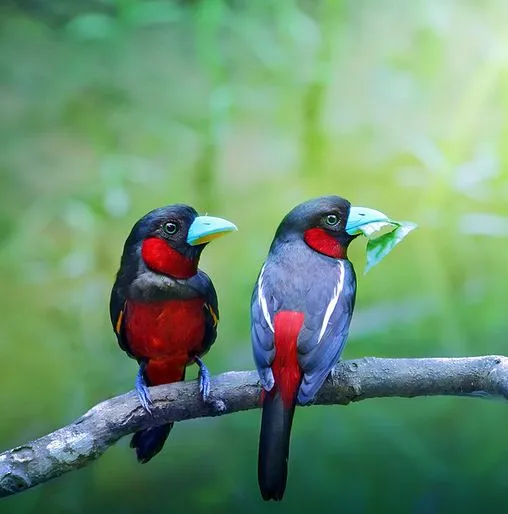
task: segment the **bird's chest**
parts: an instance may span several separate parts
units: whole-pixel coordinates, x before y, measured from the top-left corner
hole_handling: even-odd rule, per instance
[[[188,356],[198,352],[203,342],[205,331],[204,300],[199,298],[184,300],[166,300],[154,302],[140,302],[132,300],[128,302],[126,313],[126,333],[130,348],[135,356],[153,359],[168,357]]]
[[[296,251],[276,254],[267,263],[263,278],[263,288],[265,296],[272,298],[274,312],[283,311],[307,312],[318,307],[325,308],[332,296],[340,277],[340,265],[338,260],[321,255],[305,247]]]

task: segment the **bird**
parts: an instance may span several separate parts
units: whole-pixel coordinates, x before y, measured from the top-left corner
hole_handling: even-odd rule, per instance
[[[291,429],[296,405],[310,404],[339,359],[346,342],[355,304],[356,290],[356,277],[354,268],[347,256],[348,245],[361,233],[360,227],[387,217],[374,209],[351,206],[349,201],[339,196],[331,195],[312,199],[297,206],[285,216],[277,229],[267,256],[256,281],[251,300],[251,338],[254,359],[263,390],[261,397],[262,411],[258,458],[258,483],[263,500],[281,501],[286,488]]]
[[[214,239],[237,230],[236,226],[228,220],[209,216],[199,216],[195,208],[182,204],[175,204],[153,209],[136,222],[126,240],[110,298],[110,318],[120,348],[139,363],[135,386],[140,403],[148,413],[153,405],[148,387],[184,380],[187,366],[196,363],[199,367],[199,390],[204,401],[208,402],[210,391],[210,374],[202,359],[216,339],[219,314],[217,294],[212,281],[206,273],[198,268],[200,256],[206,245]],[[161,426],[147,428],[134,434],[130,443],[140,463],[146,463],[161,451],[173,425],[169,423]]]

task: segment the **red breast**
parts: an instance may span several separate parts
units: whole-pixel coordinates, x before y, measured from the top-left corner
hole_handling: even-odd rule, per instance
[[[131,351],[137,357],[152,359],[161,359],[174,358],[181,360],[189,361],[189,356],[199,352],[204,338],[205,330],[204,299],[200,298],[186,300],[171,300],[146,303],[129,300],[127,304],[126,315],[126,333]]]

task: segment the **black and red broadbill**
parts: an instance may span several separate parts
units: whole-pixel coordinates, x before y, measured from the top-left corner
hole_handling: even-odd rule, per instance
[[[312,401],[339,358],[346,342],[355,302],[356,278],[353,266],[347,257],[348,246],[358,233],[359,227],[383,219],[383,214],[372,209],[352,207],[348,201],[338,196],[325,196],[300,204],[287,214],[278,228],[254,289],[251,306],[251,335],[255,362],[263,388],[262,402],[263,406],[258,459],[258,481],[264,500],[281,500],[286,486],[291,427],[296,404],[305,405]]]
[[[141,404],[149,412],[152,402],[148,387],[184,380],[186,366],[195,363],[199,366],[199,385],[203,400],[207,401],[210,387],[208,370],[200,358],[208,351],[215,340],[219,316],[217,295],[213,285],[207,274],[198,269],[200,255],[208,242],[236,229],[235,225],[224,219],[207,216],[199,216],[193,208],[186,205],[178,204],[156,209],[143,216],[133,227],[125,243],[119,270],[112,290],[110,302],[110,318],[120,346],[130,356],[138,361],[139,369],[135,384]],[[132,436],[131,447],[135,448],[139,462],[147,462],[161,450],[174,424],[170,424],[145,429]]]

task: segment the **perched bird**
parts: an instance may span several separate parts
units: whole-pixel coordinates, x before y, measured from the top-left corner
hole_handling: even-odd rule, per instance
[[[208,242],[236,229],[235,225],[224,219],[207,216],[199,216],[191,206],[177,204],[156,209],[143,216],[133,227],[125,243],[119,270],[111,293],[110,306],[111,321],[120,346],[128,355],[138,361],[139,367],[135,385],[142,406],[149,412],[152,402],[148,387],[184,380],[186,366],[195,362],[199,367],[199,385],[203,400],[207,400],[210,388],[208,371],[201,359],[215,341],[219,316],[217,295],[210,278],[197,267],[201,253]],[[137,433],[132,437],[131,446],[135,448],[139,462],[147,462],[161,450],[173,425],[172,423],[163,426],[148,428]]]
[[[347,256],[348,245],[356,236],[359,227],[383,218],[383,214],[372,209],[351,207],[349,201],[337,196],[325,196],[300,204],[285,216],[278,228],[254,289],[251,305],[251,336],[255,362],[264,391],[262,397],[262,415],[258,461],[258,482],[264,500],[281,500],[285,491],[291,429],[295,406],[311,403],[337,361],[345,345],[355,303],[356,285],[355,271]]]

